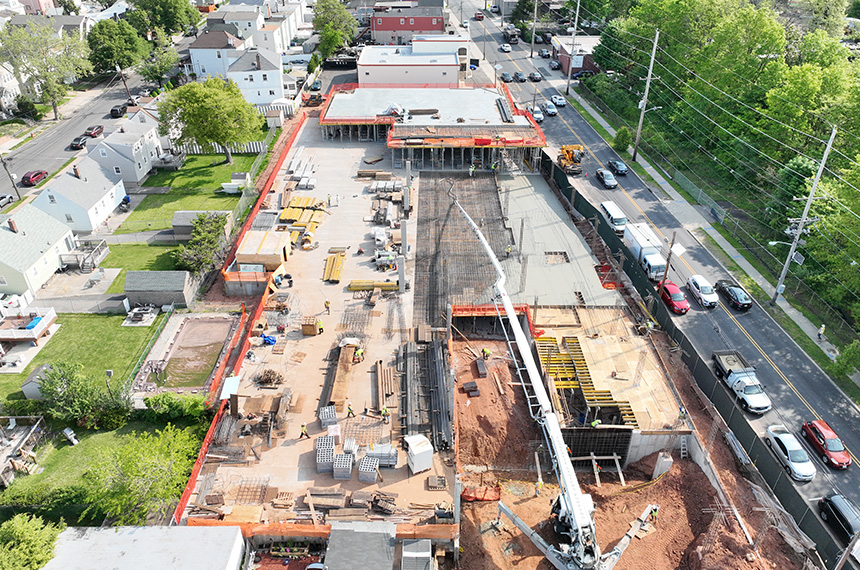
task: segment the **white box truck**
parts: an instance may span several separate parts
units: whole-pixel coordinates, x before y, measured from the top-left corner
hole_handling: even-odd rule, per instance
[[[655,281],[662,279],[666,268],[666,261],[661,252],[662,243],[646,223],[628,223],[625,227],[623,237],[624,242],[637,262],[650,280]]]

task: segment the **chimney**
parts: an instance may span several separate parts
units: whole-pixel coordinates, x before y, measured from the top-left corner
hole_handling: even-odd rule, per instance
[[[73,172],[76,178],[77,177],[78,179],[82,179],[82,178],[81,174],[77,165],[73,165]]]
[[[227,41],[228,45],[232,47],[234,45],[232,37],[228,37]]]
[[[13,219],[9,217],[8,221],[8,225],[10,230],[14,233],[18,233],[18,230],[17,225]]]
[[[256,65],[257,69],[261,69],[261,57],[259,53],[257,53],[256,56]]]

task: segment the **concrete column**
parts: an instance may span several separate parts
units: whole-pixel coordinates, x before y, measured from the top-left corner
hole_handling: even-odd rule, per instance
[[[405,219],[401,223],[401,257],[405,260],[408,256],[407,229]]]
[[[405,261],[405,257],[401,255],[397,257],[398,276],[399,284],[398,290],[402,293],[406,291],[406,282]]]

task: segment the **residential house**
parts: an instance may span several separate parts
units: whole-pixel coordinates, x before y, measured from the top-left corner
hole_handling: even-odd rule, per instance
[[[130,304],[134,305],[151,304],[158,306],[172,305],[188,307],[194,299],[195,289],[195,284],[189,272],[185,271],[127,271],[124,288],[124,292]]]
[[[126,120],[119,129],[115,131],[102,140],[89,152],[88,156],[114,174],[120,176],[125,185],[138,184],[148,175],[164,152],[161,140],[158,135],[157,126],[150,121],[141,121],[139,112],[136,120]]]
[[[248,102],[254,105],[266,105],[285,102],[285,76],[282,70],[281,56],[268,50],[260,50],[253,48],[242,53],[228,68],[227,77],[236,82]]]
[[[226,77],[229,64],[228,54],[232,52],[243,51],[245,40],[223,30],[204,31],[189,47],[189,53],[192,71],[201,80],[211,76]],[[238,56],[234,54],[234,61]]]
[[[414,8],[399,8],[386,12],[375,12],[371,18],[371,37],[377,44],[408,44],[414,35],[422,35],[445,34],[447,20],[443,8],[435,7],[416,7]]]
[[[31,204],[69,226],[76,235],[92,233],[102,226],[119,205],[126,194],[122,178],[111,170],[88,157],[82,157],[52,178]]]
[[[50,13],[50,11],[54,6],[52,0],[21,0],[21,4],[23,4],[25,14],[42,15]]]
[[[76,15],[64,16],[26,15],[13,17],[7,25],[20,26],[26,26],[32,23],[42,23],[47,22],[53,27],[55,35],[59,38],[61,34],[77,34],[81,39],[85,39],[89,32],[94,26],[96,22],[92,17]]]
[[[71,252],[75,246],[72,231],[68,226],[31,204],[25,204],[15,209],[12,214],[0,215],[0,293],[21,294],[28,291],[33,294],[41,288],[61,266],[60,256]]]
[[[0,110],[10,114],[16,107],[16,99],[21,92],[20,88],[20,84],[15,74],[13,66],[7,62],[0,63]]]

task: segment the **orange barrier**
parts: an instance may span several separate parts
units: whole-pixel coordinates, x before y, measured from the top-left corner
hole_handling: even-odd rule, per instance
[[[496,306],[491,304],[483,305],[452,305],[451,311],[452,317],[467,317],[471,316],[478,317],[497,316],[498,313],[504,314],[504,310],[500,307],[497,312]],[[534,336],[535,331],[531,316],[531,307],[527,304],[514,304],[513,307],[517,314],[524,314],[527,318],[530,333]]]
[[[321,524],[316,527],[308,524],[290,523],[271,523],[267,524],[259,523],[231,522],[221,520],[189,518],[186,526],[207,527],[234,526],[239,527],[244,538],[256,536],[323,538],[328,538],[331,528],[329,524]],[[397,524],[396,539],[424,539],[453,540],[459,533],[459,525],[451,524],[452,525],[432,524],[427,525]]]

